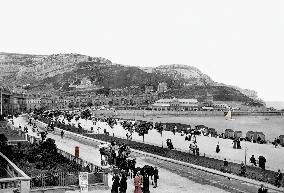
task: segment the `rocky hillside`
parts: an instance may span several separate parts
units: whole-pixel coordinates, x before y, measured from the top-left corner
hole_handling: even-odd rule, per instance
[[[194,86],[192,85],[199,86],[211,86],[215,85],[215,83],[208,75],[204,74],[198,69],[195,67],[187,65],[175,64],[171,64],[173,65],[163,65],[153,68],[142,68],[144,71],[149,72],[157,72],[163,74],[169,75],[170,76],[175,80],[183,80],[184,84],[187,86]]]
[[[195,67],[187,65],[174,64],[172,65],[164,65],[153,68],[150,67],[146,68],[141,68],[145,71],[148,72],[152,72],[156,71],[167,74],[171,75],[174,79],[183,79],[185,83],[185,86],[213,86],[230,87],[239,91],[243,94],[249,97],[249,98],[256,99],[258,98],[257,92],[253,90],[248,89],[244,89],[237,86],[228,85],[221,83],[214,82],[208,75],[204,74],[198,69]]]
[[[155,90],[160,82],[166,82],[169,88],[168,97],[176,96],[186,98],[204,94],[204,88],[207,88],[206,92],[212,94],[217,100],[221,99],[222,92],[226,93],[226,97],[222,100],[226,100],[249,101],[248,96],[237,89],[224,85],[220,86],[209,77],[198,69],[192,66],[182,65],[165,65],[154,68],[144,68],[114,64],[107,59],[99,57],[93,57],[77,54],[34,55],[7,53],[0,53],[0,82],[4,83],[12,87],[24,88],[30,91],[36,91],[51,92],[55,91],[60,92],[75,90],[85,88],[93,89],[102,88],[108,88],[113,89],[130,87],[134,85],[142,89],[147,85],[153,85]],[[180,93],[180,96],[177,96],[173,93]]]
[[[49,56],[41,55],[34,55],[18,54],[4,53],[0,53],[0,75],[1,79],[10,84],[20,86],[26,84],[34,84],[38,82],[47,78],[51,78],[59,74],[63,74],[71,71],[75,69],[77,63],[88,61],[94,61],[99,63],[103,63],[112,64],[109,60],[101,58],[94,58],[82,55],[76,54],[65,54],[47,55]]]

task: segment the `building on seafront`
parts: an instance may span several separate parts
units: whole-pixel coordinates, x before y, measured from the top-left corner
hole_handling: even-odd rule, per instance
[[[36,109],[40,109],[41,107],[41,97],[39,95],[33,94],[28,94],[26,97],[26,102],[27,110],[28,112],[32,111]]]
[[[172,99],[160,99],[153,104],[152,107],[153,110],[164,111],[162,110],[173,111],[183,111],[198,110],[199,106],[197,99],[180,99],[174,98]]]
[[[0,103],[2,114],[5,115],[11,114],[18,113],[26,111],[27,108],[26,103],[26,96],[23,94],[13,93],[10,91],[6,89],[1,88],[1,98]]]

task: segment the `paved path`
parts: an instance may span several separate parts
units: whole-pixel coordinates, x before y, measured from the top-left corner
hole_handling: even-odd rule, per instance
[[[157,189],[153,189],[152,193],[153,192],[177,192],[177,188],[179,192],[198,192],[245,192],[252,193],[256,192],[259,186],[237,180],[229,179],[225,177],[196,169],[190,167],[182,166],[179,164],[174,163],[170,163],[167,161],[158,160],[151,157],[145,157],[145,155],[137,154],[134,155],[137,159],[137,165],[142,166],[146,164],[151,165],[155,165],[159,167],[160,175],[162,178],[160,181],[161,186]],[[97,148],[85,141],[78,142],[79,138],[72,139],[68,139],[64,138],[63,140],[58,136],[53,134],[49,134],[48,137],[54,138],[59,148],[66,148],[63,150],[73,153],[75,146],[80,146],[80,157],[87,161],[97,164],[99,163],[99,152]],[[133,183],[129,178],[129,185]],[[281,192],[277,191],[269,190],[269,192]]]
[[[274,171],[278,171],[278,169],[284,168],[284,163],[282,159],[279,159],[279,157],[284,157],[284,147],[278,146],[280,147],[276,148],[271,144],[260,144],[243,141],[241,143],[242,149],[233,149],[233,141],[229,139],[218,138],[199,135],[197,135],[196,139],[200,154],[209,157],[221,160],[227,159],[227,161],[240,164],[243,161],[245,161],[245,155],[247,158],[247,165],[253,165],[249,163],[249,159],[253,154],[257,160],[259,156],[264,156],[266,159],[266,169]],[[155,129],[151,129],[145,137],[145,143],[153,145],[161,146],[166,144],[166,139],[171,139],[173,145],[176,150],[180,151],[189,152],[189,145],[192,144],[192,141],[185,141],[185,136],[183,136],[179,133],[174,134],[170,131],[163,131],[162,137]],[[80,121],[76,121],[72,118],[71,123],[77,126],[79,122],[85,130],[91,131],[90,128],[93,127],[94,129],[93,133],[98,133],[97,129],[100,128],[99,133],[103,133],[104,128],[112,136],[114,132],[114,136],[126,139],[126,133],[128,133],[120,124],[116,125],[112,128],[105,122],[101,122],[99,121],[94,125],[91,120],[78,119]],[[134,132],[131,139],[143,143],[141,135],[140,137],[137,132]],[[215,150],[217,144],[219,144],[221,151],[217,154]],[[66,119],[64,123],[69,123]],[[63,120],[62,116],[59,120]]]
[[[206,183],[202,184],[195,182],[192,180],[182,176],[165,168],[161,167],[159,170],[160,179],[159,180],[159,184],[158,188],[154,189],[152,185],[150,185],[150,189],[151,193],[173,193],[177,192],[182,193],[194,192],[207,193],[214,193],[214,192],[218,193],[229,192],[216,187],[205,184]],[[66,138],[61,139],[60,136],[49,133],[47,137],[55,139],[57,147],[61,149],[70,153],[74,153],[75,146],[80,146],[80,157],[85,160],[93,163],[99,166],[100,162],[100,156],[98,148],[82,143],[84,142],[79,142],[72,139]],[[144,166],[145,164],[152,165],[156,165],[146,162],[148,160],[144,160],[145,156],[137,155],[136,154],[137,166]],[[133,180],[128,178],[128,188],[127,193],[131,193],[134,192]],[[15,124],[17,127],[20,123],[23,126],[28,123],[21,117],[15,120]],[[110,190],[96,190],[93,192],[99,193],[103,193],[110,192]],[[31,127],[29,127],[29,133],[32,133]],[[111,178],[109,178],[109,182],[111,185]]]

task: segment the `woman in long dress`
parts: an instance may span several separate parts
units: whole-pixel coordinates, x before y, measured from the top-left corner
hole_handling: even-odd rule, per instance
[[[141,183],[140,171],[139,173],[138,171],[134,179],[134,184],[135,188],[134,193],[142,193],[141,186],[142,181]]]

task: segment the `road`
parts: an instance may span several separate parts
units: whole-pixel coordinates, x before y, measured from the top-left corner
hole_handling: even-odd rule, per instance
[[[160,176],[158,189],[154,189],[150,186],[152,192],[163,192],[163,193],[167,192],[171,193],[176,192],[184,193],[191,192],[202,192],[206,193],[211,192],[228,192],[237,193],[235,192],[253,193],[257,192],[258,186],[250,184],[236,180],[230,179],[214,174],[177,164],[171,162],[164,161],[143,155],[135,153],[131,156],[135,156],[137,161],[137,166],[142,166],[146,164],[156,166],[159,168],[159,172]],[[93,163],[99,166],[100,162],[100,156],[98,148],[92,144],[88,142],[74,140],[69,138],[65,138],[61,139],[60,136],[56,135],[50,132],[48,135],[49,138],[53,138],[56,142],[57,147],[70,153],[74,153],[75,146],[80,146],[80,157],[85,160]],[[22,117],[15,119],[15,124],[16,126],[20,124],[23,126],[27,123]],[[131,179],[128,180],[129,188],[128,187],[129,192],[133,192],[133,188]],[[33,132],[30,128],[28,132]],[[278,192],[276,191],[268,190],[271,192]],[[42,125],[41,128],[45,128]]]

